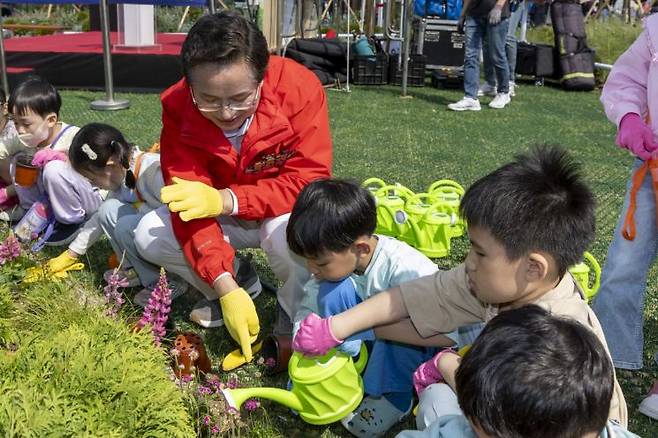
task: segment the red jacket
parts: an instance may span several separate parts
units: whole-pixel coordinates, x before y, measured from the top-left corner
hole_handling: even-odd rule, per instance
[[[332,147],[325,91],[313,73],[293,61],[271,55],[262,87],[259,105],[249,128],[241,144],[241,154],[237,153],[218,127],[202,116],[193,104],[187,82],[183,79],[162,93],[163,125],[160,142],[162,170],[166,184],[171,184],[173,176],[200,181],[219,189],[230,188],[238,199],[238,217],[247,220],[261,220],[289,213],[301,189],[312,180],[331,175]],[[178,213],[171,213],[174,233],[187,259],[199,276],[211,285],[220,274],[233,271],[234,249],[225,241],[221,227],[214,218],[198,219],[186,223],[180,220]]]

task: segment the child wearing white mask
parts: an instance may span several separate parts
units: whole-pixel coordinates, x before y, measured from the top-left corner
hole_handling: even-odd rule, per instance
[[[19,136],[0,142],[0,160],[11,159],[10,172],[13,184],[5,189],[8,197],[17,195],[19,205],[9,219],[16,219],[36,202],[47,199],[56,221],[54,231],[46,241],[46,244],[59,245],[67,243],[74,238],[80,227],[100,206],[102,199],[98,189],[94,187],[84,178],[72,169],[67,160],[67,153],[72,140],[79,128],[59,121],[59,111],[61,107],[61,97],[55,88],[43,79],[34,77],[18,85],[9,97],[8,108]],[[36,178],[27,178],[23,175],[30,172],[36,174]]]

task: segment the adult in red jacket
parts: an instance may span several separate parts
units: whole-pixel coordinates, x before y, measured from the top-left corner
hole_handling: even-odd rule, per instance
[[[292,255],[287,246],[285,232],[289,214],[300,190],[313,179],[330,176],[332,160],[332,148],[325,91],[313,73],[291,60],[269,55],[265,38],[256,26],[234,12],[203,16],[191,29],[182,47],[184,78],[162,94],[163,124],[160,143],[162,169],[166,185],[161,192],[162,202],[169,205],[144,216],[136,231],[136,247],[144,258],[182,277],[207,296],[191,313],[192,320],[206,327],[218,326],[224,323],[232,337],[239,343],[247,360],[251,360],[251,344],[259,333],[258,317],[252,299],[236,280],[234,269],[234,251],[248,247],[262,247],[274,272],[285,283],[278,291],[279,304],[289,316],[294,315],[308,274],[303,261]]]

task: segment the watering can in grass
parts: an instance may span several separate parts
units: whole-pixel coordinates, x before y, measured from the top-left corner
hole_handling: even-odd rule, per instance
[[[374,192],[377,205],[377,225],[376,232],[382,234],[397,237],[399,233],[396,224],[405,223],[407,216],[405,209],[406,200],[413,196],[413,192],[402,185],[385,185]]]
[[[298,412],[301,418],[308,423],[316,425],[325,425],[339,420],[354,410],[360,403],[363,397],[363,382],[360,374],[365,367],[367,360],[367,351],[362,343],[361,353],[355,364],[351,357],[334,349],[330,350],[326,355],[319,357],[306,357],[297,351],[293,353],[288,365],[289,376],[292,383],[291,391],[275,388],[253,388],[221,389],[229,406],[238,409],[249,398],[256,397],[269,399],[286,406]]]
[[[455,181],[446,179],[436,181],[429,186],[428,193],[438,199],[442,203],[451,208],[451,213],[455,222],[454,226],[451,229],[451,237],[459,237],[463,235],[466,227],[464,221],[459,215],[459,208],[461,200],[465,192],[464,187]]]
[[[600,285],[601,269],[599,264],[592,254],[586,251],[583,256],[583,262],[577,264],[568,269],[583,291],[587,302],[591,302],[598,291]],[[590,287],[590,273],[593,273],[593,282]]]

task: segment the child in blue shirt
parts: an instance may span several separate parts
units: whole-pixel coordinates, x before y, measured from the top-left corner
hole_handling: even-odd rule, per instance
[[[442,411],[434,422],[423,431],[403,431],[396,438],[471,438],[502,437],[530,438],[541,437],[606,438],[639,438],[608,418],[614,384],[613,367],[607,351],[594,333],[576,320],[552,315],[546,310],[536,305],[529,305],[500,313],[488,323],[462,360],[457,354],[442,354],[437,361],[437,367],[445,382],[431,385],[421,393],[420,397],[429,390],[442,396],[442,402],[436,404]]]
[[[302,190],[293,208],[287,228],[288,245],[294,253],[305,258],[312,277],[304,286],[304,298],[294,319],[296,327],[309,313],[317,313],[324,317],[340,313],[382,290],[436,272],[438,267],[429,259],[405,243],[389,237],[374,234],[377,219],[375,200],[369,192],[355,183],[334,179],[325,179],[312,182]],[[417,366],[435,353],[437,347],[453,346],[456,334],[431,336],[422,347],[406,345],[406,334],[400,330],[391,341],[377,340],[372,329],[351,336],[340,348],[352,356],[358,356],[362,341],[373,341],[370,358],[364,374],[364,384],[366,396],[355,412],[342,420],[342,424],[355,436],[379,436],[409,413],[412,400],[412,375]]]

